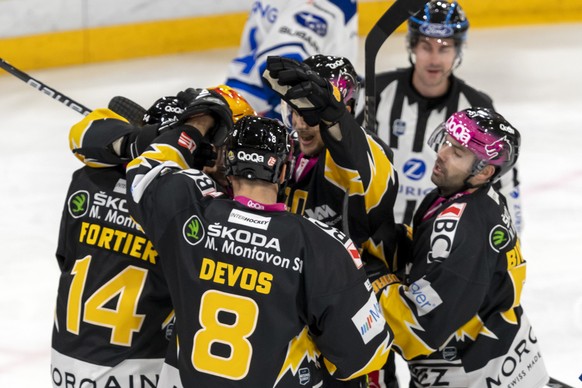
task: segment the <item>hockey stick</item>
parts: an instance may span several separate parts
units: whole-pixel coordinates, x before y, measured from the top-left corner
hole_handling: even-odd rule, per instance
[[[411,16],[420,10],[429,0],[396,0],[380,18],[372,28],[365,39],[365,99],[364,122],[365,128],[375,133],[376,131],[376,113],[375,76],[376,58],[380,49],[388,37],[404,22]]]
[[[0,57],[0,67],[41,92],[58,101],[81,114],[85,115],[89,114],[92,110],[77,102],[43,83],[11,65]],[[127,98],[122,96],[115,96],[109,101],[108,108],[127,119],[131,123],[135,125],[142,125],[142,120],[146,110],[138,104]]]
[[[72,109],[84,115],[86,115],[92,111],[83,105],[75,101],[63,94],[47,86],[47,85],[16,68],[5,61],[4,59],[0,58],[0,67],[18,78],[34,88],[42,92],[52,98],[62,103]]]
[[[547,385],[548,387],[557,388],[575,388],[572,386],[555,379],[552,377],[550,377],[550,379]]]

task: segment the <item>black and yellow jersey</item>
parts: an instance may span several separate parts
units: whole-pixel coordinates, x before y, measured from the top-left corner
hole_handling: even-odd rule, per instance
[[[390,352],[391,336],[366,276],[357,248],[345,234],[321,222],[285,211],[284,204],[265,205],[243,197],[228,198],[217,192],[213,181],[202,171],[187,168],[200,135],[193,127],[183,126],[163,134],[139,157],[128,165],[127,173],[132,195],[128,208],[157,248],[176,311],[177,367],[161,375],[160,386],[247,387],[292,387],[315,386],[321,382],[324,365],[337,379],[350,379],[381,368]]]

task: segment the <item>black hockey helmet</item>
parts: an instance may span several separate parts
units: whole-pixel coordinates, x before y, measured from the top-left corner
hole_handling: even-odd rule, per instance
[[[303,62],[316,72],[320,76],[327,79],[331,83],[338,89],[342,97],[343,103],[351,107],[353,112],[355,112],[355,104],[357,100],[360,87],[356,70],[350,61],[345,57],[318,54],[306,58]]]
[[[450,3],[445,0],[432,0],[425,4],[423,9],[408,19],[408,45],[409,49],[415,47],[421,36],[436,38],[453,38],[458,50],[466,38],[466,34],[469,27],[469,22],[461,6],[455,1]]]
[[[280,121],[263,117],[249,115],[239,119],[227,136],[225,143],[226,161],[226,175],[238,176],[248,179],[259,179],[274,183],[278,182],[283,166],[291,160],[292,154],[292,142],[286,128]],[[290,165],[287,170],[286,179],[290,176]]]
[[[496,181],[516,164],[519,155],[520,143],[520,133],[500,114],[491,109],[474,107],[457,112],[452,115],[433,132],[428,141],[428,145],[437,150],[444,142],[447,134],[472,152],[476,157],[476,161],[473,167],[471,176],[490,164],[496,166],[496,171],[491,180]]]

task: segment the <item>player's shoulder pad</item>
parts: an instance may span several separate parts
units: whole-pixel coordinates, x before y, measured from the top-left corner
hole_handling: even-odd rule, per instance
[[[109,109],[103,108],[91,112],[80,121],[72,126],[69,133],[69,146],[71,150],[77,158],[87,165],[93,167],[104,167],[120,164],[124,162],[111,150],[111,144],[116,140],[136,130],[126,119]]]

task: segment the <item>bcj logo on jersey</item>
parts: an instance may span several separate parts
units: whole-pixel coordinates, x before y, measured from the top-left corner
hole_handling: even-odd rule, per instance
[[[427,169],[426,164],[423,160],[413,158],[405,162],[403,166],[403,172],[406,177],[414,181],[417,181],[423,178],[425,174]]]
[[[202,223],[198,216],[194,215],[188,219],[184,225],[183,230],[183,235],[185,240],[191,245],[196,245],[204,239],[205,233]]]
[[[88,192],[89,191],[81,190],[72,194],[69,198],[67,204],[69,212],[73,218],[79,218],[85,215],[89,208],[89,200],[90,196]]]

